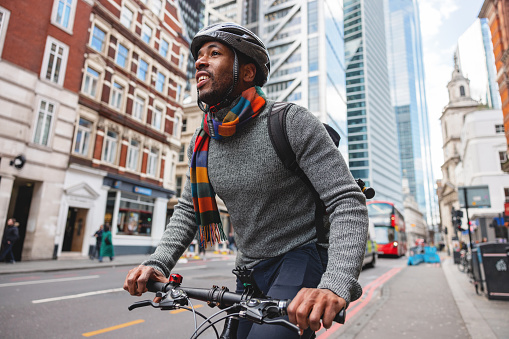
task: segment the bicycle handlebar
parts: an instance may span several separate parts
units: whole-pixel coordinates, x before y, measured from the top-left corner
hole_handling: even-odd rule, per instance
[[[210,306],[216,306],[223,308],[237,304],[243,304],[247,309],[252,308],[256,308],[259,306],[266,306],[267,303],[271,303],[271,307],[267,308],[269,318],[277,317],[287,315],[287,308],[292,301],[289,299],[284,300],[257,298],[249,298],[243,294],[230,292],[225,288],[220,288],[216,286],[209,289],[201,288],[192,288],[180,286],[176,287],[170,283],[166,283],[149,281],[146,288],[151,292],[158,293],[156,292],[170,293],[173,299],[181,298],[185,295],[190,298],[206,302]],[[334,321],[338,323],[344,324],[345,320],[345,310],[343,309],[335,316]],[[246,315],[250,318],[249,314]]]

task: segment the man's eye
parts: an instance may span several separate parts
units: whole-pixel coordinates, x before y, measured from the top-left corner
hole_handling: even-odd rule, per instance
[[[219,55],[220,53],[216,51],[212,51],[211,55]]]

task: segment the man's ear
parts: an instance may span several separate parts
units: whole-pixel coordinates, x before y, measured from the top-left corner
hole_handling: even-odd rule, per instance
[[[255,81],[256,73],[256,66],[252,63],[247,63],[242,66],[240,76],[243,81],[247,83],[250,83]]]

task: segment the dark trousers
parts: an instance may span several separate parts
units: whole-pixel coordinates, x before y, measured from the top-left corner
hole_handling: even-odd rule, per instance
[[[99,243],[100,244],[96,244],[96,245],[92,251],[92,252],[90,256],[91,259],[98,258],[100,256],[100,252],[101,244]]]
[[[1,253],[0,257],[0,261],[2,261],[7,257],[10,255],[11,259],[8,261],[13,262],[15,261],[14,253],[13,255],[12,248],[14,243],[12,242],[9,244],[4,244],[5,247],[3,252]]]
[[[275,299],[293,299],[301,288],[305,287],[310,288],[317,287],[326,268],[328,259],[327,250],[314,244],[309,244],[300,247],[281,256],[266,260],[253,267],[253,276],[258,286],[263,293]],[[255,324],[245,319],[240,319],[239,328],[237,334],[237,339],[295,339],[307,339],[312,337],[314,332],[308,328],[301,337],[295,332],[285,327],[278,325],[261,325]],[[237,292],[242,292],[244,288],[241,282],[237,280]],[[288,321],[288,315],[284,318]]]

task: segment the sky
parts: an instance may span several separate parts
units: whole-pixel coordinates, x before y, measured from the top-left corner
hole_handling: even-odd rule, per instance
[[[442,178],[441,167],[443,160],[441,125],[439,119],[443,109],[449,102],[447,84],[450,80],[454,65],[453,56],[459,38],[477,19],[484,0],[418,0],[420,11],[421,30],[423,46],[423,54],[426,82],[426,93],[429,117],[432,163],[435,180]]]

